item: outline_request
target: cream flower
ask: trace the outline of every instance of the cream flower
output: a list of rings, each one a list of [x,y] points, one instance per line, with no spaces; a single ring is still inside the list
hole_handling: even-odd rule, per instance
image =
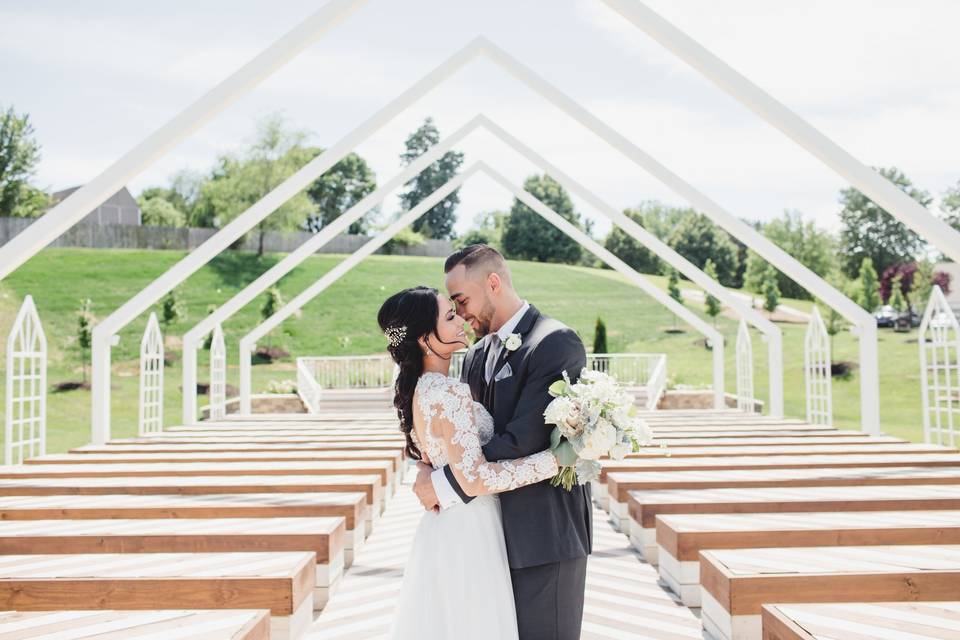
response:
[[[511,352],[516,350],[520,347],[522,342],[522,336],[518,333],[510,333],[504,342],[504,348]]]

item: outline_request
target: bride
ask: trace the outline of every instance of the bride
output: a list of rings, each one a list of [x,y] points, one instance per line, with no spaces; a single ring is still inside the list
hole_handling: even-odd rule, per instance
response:
[[[457,349],[468,347],[463,321],[447,298],[439,295],[436,289],[421,286],[403,290],[384,301],[377,320],[389,342],[389,352],[399,367],[394,401],[406,439],[408,455],[440,469],[448,463],[463,491],[478,498],[439,512],[425,513],[417,529],[406,568],[391,637],[401,640],[508,639],[518,638],[515,605],[497,494],[551,478],[558,472],[557,460],[549,449],[514,461],[486,462],[481,448],[494,434],[493,419],[480,403],[473,401],[468,385],[448,376],[451,357]]]

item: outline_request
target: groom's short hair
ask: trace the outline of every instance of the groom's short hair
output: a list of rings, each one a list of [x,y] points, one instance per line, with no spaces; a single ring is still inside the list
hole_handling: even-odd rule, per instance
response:
[[[445,273],[448,273],[458,266],[462,264],[467,272],[477,269],[483,269],[485,275],[494,272],[507,282],[510,283],[510,273],[504,258],[497,250],[485,244],[474,244],[463,248],[450,255],[446,260],[444,268]]]

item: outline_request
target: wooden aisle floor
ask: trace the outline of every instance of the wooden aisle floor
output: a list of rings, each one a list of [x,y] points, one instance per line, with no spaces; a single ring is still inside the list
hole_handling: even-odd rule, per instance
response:
[[[606,513],[595,507],[594,516],[594,553],[589,560],[582,639],[587,640],[628,639],[639,640],[699,640],[703,637],[699,619],[659,585],[657,570],[644,562],[631,547],[627,537],[613,530]],[[410,473],[407,480],[388,503],[386,511],[307,635],[306,640],[351,640],[384,638],[388,636],[395,601],[402,582],[403,569],[414,533],[422,512],[409,486],[415,474]]]

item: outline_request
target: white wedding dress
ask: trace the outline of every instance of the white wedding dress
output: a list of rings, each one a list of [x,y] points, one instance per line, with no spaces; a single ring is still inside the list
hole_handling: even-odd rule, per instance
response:
[[[437,470],[449,463],[462,489],[476,498],[468,503],[455,505],[439,513],[425,512],[417,529],[406,567],[391,637],[397,640],[471,640],[514,639],[518,637],[515,608],[498,498],[495,494],[544,480],[558,473],[557,461],[549,450],[515,460],[495,463],[485,461],[481,447],[492,438],[494,431],[493,419],[481,404],[473,401],[467,385],[445,375],[427,372],[419,379],[414,401],[416,443]]]

